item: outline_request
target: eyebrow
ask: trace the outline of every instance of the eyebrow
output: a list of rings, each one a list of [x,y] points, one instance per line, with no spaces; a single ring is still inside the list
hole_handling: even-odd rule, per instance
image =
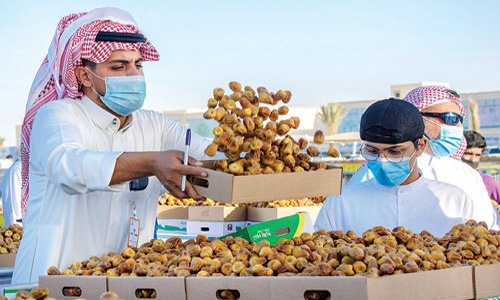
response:
[[[121,59],[115,59],[117,60],[113,60],[109,62],[110,64],[114,63],[118,63],[127,64],[131,62],[129,60]],[[144,59],[142,58],[137,58],[139,59],[135,60],[135,63],[143,62]]]
[[[384,151],[384,150],[397,148],[404,147],[404,145],[400,144],[402,145],[396,145],[382,149],[377,148],[371,145],[367,145],[369,144],[365,145],[369,147],[380,151]]]

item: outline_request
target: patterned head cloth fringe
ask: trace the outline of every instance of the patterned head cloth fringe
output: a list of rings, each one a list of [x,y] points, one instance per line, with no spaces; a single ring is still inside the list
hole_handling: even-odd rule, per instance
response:
[[[462,102],[457,93],[445,87],[441,86],[422,86],[414,89],[407,94],[404,100],[413,104],[420,110],[435,104],[439,103],[443,100],[451,101],[456,103],[459,108],[461,115],[465,116],[466,112],[464,106],[463,108]],[[463,137],[458,151],[450,157],[460,160],[467,147],[466,139]]]
[[[84,95],[80,90],[80,84],[75,74],[76,67],[82,66],[82,58],[98,63],[106,61],[109,57],[112,51],[121,49],[140,51],[144,61],[159,61],[159,54],[150,42],[144,37],[142,42],[95,42],[98,32],[117,32],[121,33],[142,34],[133,18],[128,12],[115,8],[100,8],[86,13],[71,14],[62,18],[58,25],[47,55],[38,71],[32,84],[27,103],[25,116],[22,126],[21,151],[22,169],[22,215],[26,219],[29,190],[29,160],[30,136],[34,119],[39,108],[44,104],[50,101],[67,98],[80,99]]]

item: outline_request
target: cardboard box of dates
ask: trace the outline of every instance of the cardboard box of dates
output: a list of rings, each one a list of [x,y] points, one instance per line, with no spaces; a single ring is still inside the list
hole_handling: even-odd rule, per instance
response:
[[[208,109],[203,116],[207,119],[213,119],[219,123],[213,130],[214,138],[212,142],[205,150],[206,156],[214,157],[219,152],[225,153],[226,159],[203,161],[208,174],[208,178],[191,177],[190,181],[200,195],[228,203],[246,203],[319,196],[337,195],[341,193],[342,168],[327,166],[324,162],[312,163],[311,158],[320,154],[317,146],[324,142],[323,132],[319,130],[315,131],[313,144],[303,138],[296,139],[290,134],[299,127],[300,120],[298,116],[287,117],[289,109],[286,104],[290,102],[292,92],[285,90],[278,90],[275,94],[260,86],[256,91],[248,86],[242,87],[240,83],[233,81],[228,84],[232,94],[226,94],[223,88],[214,89],[212,98],[208,99]],[[340,155],[338,151],[332,147],[328,150],[328,155],[335,157]]]

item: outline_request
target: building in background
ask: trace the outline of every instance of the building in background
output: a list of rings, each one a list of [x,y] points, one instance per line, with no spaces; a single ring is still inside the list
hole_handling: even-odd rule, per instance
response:
[[[500,147],[500,91],[492,91],[488,92],[459,93],[466,109],[467,113],[464,122],[465,129],[473,129],[471,116],[472,114],[470,102],[475,101],[478,107],[478,113],[480,125],[480,133],[485,137],[487,145],[487,149],[494,149],[498,150]]]

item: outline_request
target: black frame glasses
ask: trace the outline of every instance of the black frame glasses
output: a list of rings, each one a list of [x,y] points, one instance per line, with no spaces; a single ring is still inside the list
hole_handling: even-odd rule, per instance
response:
[[[464,117],[459,114],[453,112],[439,113],[426,112],[422,112],[421,114],[422,116],[435,117],[441,119],[442,122],[446,124],[454,126],[458,124],[459,122],[463,123],[463,118]]]

